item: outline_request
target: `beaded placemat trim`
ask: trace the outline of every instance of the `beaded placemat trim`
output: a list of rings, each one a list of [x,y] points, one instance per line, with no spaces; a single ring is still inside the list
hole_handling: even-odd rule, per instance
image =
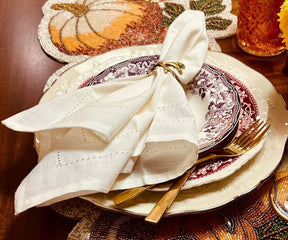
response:
[[[224,38],[233,35],[236,31],[237,17],[231,13],[232,5],[230,0],[198,0],[194,1],[186,0],[145,0],[53,0],[49,0],[43,5],[42,10],[44,15],[39,25],[38,32],[39,41],[44,51],[54,58],[62,62],[77,62],[86,59],[87,57],[97,55],[118,48],[130,46],[154,44],[162,43],[165,37],[167,30],[172,22],[184,11],[188,9],[199,10],[204,12],[206,17],[206,23],[209,40],[209,49],[215,51],[222,51],[215,39]]]
[[[262,186],[246,196],[231,203],[220,209],[205,213],[170,217],[162,219],[160,223],[156,225],[151,224],[144,221],[143,217],[136,216],[113,212],[104,210],[82,199],[77,198],[64,201],[52,205],[54,210],[65,217],[80,220],[68,236],[68,240],[87,240],[110,239],[120,240],[121,239],[137,239],[154,240],[161,239],[165,240],[180,239],[205,239],[209,240],[226,239],[242,239],[265,240],[275,239],[282,240],[288,239],[288,222],[276,214],[269,199],[269,191],[273,183],[284,176],[288,176],[288,158],[286,149],[286,156],[277,170],[274,176],[264,183]]]

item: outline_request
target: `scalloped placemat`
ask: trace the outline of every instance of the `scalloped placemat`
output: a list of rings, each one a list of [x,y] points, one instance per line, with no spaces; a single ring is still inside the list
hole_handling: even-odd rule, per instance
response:
[[[90,56],[97,55],[118,48],[130,46],[155,44],[162,43],[165,37],[167,30],[176,17],[184,11],[188,9],[199,10],[204,12],[206,17],[206,24],[209,40],[209,49],[215,51],[221,51],[221,47],[217,44],[216,39],[224,38],[236,34],[237,17],[231,13],[232,5],[231,0],[200,0],[196,1],[184,0],[110,0],[49,0],[43,5],[42,10],[44,15],[39,25],[38,32],[39,41],[44,51],[57,60],[63,62],[78,62],[83,60]]]

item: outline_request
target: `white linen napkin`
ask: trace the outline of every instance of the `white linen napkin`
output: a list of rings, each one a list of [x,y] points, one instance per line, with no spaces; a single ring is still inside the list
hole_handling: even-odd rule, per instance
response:
[[[41,160],[23,181],[18,188],[15,195],[15,212],[19,213],[31,207],[39,205],[46,205],[69,198],[96,192],[106,192],[117,189],[124,189],[142,185],[162,182],[179,176],[192,165],[197,158],[198,150],[197,133],[194,118],[181,85],[170,73],[164,73],[163,68],[159,67],[149,74],[119,79],[114,81],[76,90],[53,99],[10,117],[2,122],[6,126],[17,131],[34,132],[40,131],[45,138],[45,146],[40,144],[39,156]],[[186,85],[199,71],[204,62],[207,53],[208,43],[205,26],[204,12],[188,10],[181,14],[169,28],[160,56],[160,62],[180,62],[186,66],[181,75],[176,72],[181,82]]]

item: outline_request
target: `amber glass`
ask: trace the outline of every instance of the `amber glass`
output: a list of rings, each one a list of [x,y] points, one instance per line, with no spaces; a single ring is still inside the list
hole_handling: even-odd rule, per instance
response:
[[[282,41],[279,25],[277,13],[279,13],[283,0],[239,0],[238,25],[237,31],[238,43],[241,48],[245,51],[251,54],[258,56],[272,56],[277,55],[281,53],[285,50],[285,45]]]
[[[288,176],[286,177],[284,177],[275,182],[271,189],[270,190],[270,199],[273,207],[278,214],[283,218],[288,221]]]

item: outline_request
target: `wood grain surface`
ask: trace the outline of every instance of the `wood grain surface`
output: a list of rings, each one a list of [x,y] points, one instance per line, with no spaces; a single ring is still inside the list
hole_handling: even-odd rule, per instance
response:
[[[49,76],[63,65],[47,56],[40,47],[37,36],[37,28],[42,16],[41,8],[46,0],[2,0],[0,4],[0,27],[2,34],[0,42],[0,121],[18,112],[33,106],[38,102],[42,94],[43,87]],[[76,223],[75,221],[67,219],[55,213],[50,207],[40,208],[34,208],[16,216],[14,214],[14,194],[18,185],[37,163],[37,156],[33,147],[33,134],[13,132],[2,125],[0,127],[1,144],[0,159],[0,239],[14,240],[18,239],[32,239],[50,240],[65,239]],[[286,52],[276,57],[266,58],[255,57],[247,54],[240,50],[238,46],[236,36],[218,41],[224,52],[238,59],[267,77],[272,83],[288,103],[288,63],[286,67]],[[233,12],[237,14],[237,1],[233,1]]]

